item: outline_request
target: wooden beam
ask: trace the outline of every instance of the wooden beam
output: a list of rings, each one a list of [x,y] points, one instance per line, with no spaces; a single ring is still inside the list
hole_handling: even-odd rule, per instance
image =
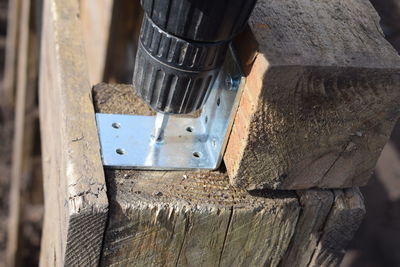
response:
[[[68,1],[60,0],[45,0],[43,16],[44,20],[41,51],[40,78],[40,111],[44,178],[45,212],[40,262],[40,266],[96,266],[99,261],[108,209],[108,203],[104,175],[100,156],[98,139],[91,96],[91,89],[81,23],[79,16],[79,5],[77,0]]]
[[[261,188],[280,189],[339,188],[365,185],[399,115],[400,95],[400,57],[385,39],[379,27],[379,18],[369,1],[341,0],[311,2],[307,0],[284,1],[276,0],[259,0],[250,21],[250,27],[257,42],[258,52],[253,58],[246,84],[224,158],[232,184],[249,189]]]

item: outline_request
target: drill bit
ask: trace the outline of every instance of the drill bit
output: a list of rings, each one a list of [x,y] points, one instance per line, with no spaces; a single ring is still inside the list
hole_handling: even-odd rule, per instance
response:
[[[163,142],[165,129],[167,125],[169,118],[169,116],[170,115],[157,112],[156,118],[155,121],[154,132],[152,138],[152,140],[158,143],[159,143]]]

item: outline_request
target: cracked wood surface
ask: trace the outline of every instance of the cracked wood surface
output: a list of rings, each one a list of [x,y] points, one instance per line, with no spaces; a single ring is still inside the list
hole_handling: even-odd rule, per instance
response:
[[[320,236],[319,241],[309,265],[310,266],[339,266],[344,256],[346,247],[353,237],[360,225],[366,211],[363,197],[358,188],[348,188],[350,189],[338,190],[334,190],[334,204],[331,209],[324,225],[322,233]]]
[[[91,91],[79,15],[79,6],[77,0],[66,1],[62,0],[45,0],[44,5],[44,21],[42,39],[40,70],[40,108],[41,130],[44,178],[45,210],[43,234],[41,246],[40,266],[98,266],[99,258],[108,210],[108,203],[103,169],[99,151],[99,145],[91,95]]]
[[[250,21],[250,27],[253,33],[252,37],[238,41],[239,52],[247,54],[246,64],[248,74],[246,84],[224,158],[232,184],[247,189],[264,188],[277,189],[342,188],[365,185],[399,115],[400,93],[400,61],[396,52],[385,39],[380,29],[376,12],[367,0],[351,0],[347,1],[333,0],[312,1],[308,0],[283,1],[277,0],[259,0]],[[244,47],[257,48],[257,53],[250,53]]]
[[[289,267],[296,263],[296,266],[308,266],[311,259],[317,246],[322,232],[327,219],[327,217],[334,204],[334,195],[332,191],[328,190],[318,190],[315,189],[311,190],[305,190],[297,192],[302,210],[301,214],[297,223],[295,233],[292,239],[288,250],[282,260],[281,265],[283,267]]]
[[[361,197],[357,189],[345,200],[341,199],[339,190],[335,193],[329,190],[306,190],[297,192],[268,190],[251,192],[233,187],[229,184],[227,175],[222,172],[172,172],[108,170],[106,176],[110,208],[110,215],[105,237],[101,266],[252,266],[292,266],[295,261],[300,266],[318,266],[310,263],[317,253],[323,258],[329,257],[333,261],[340,262],[344,250],[354,230],[360,222],[360,215],[350,223],[339,215],[347,212],[348,219],[352,216],[354,210],[358,211]],[[102,84],[95,86],[93,93],[96,111],[105,113],[154,115],[153,111],[134,94],[134,88],[128,85],[115,85]],[[347,228],[351,229],[340,243],[335,243],[337,239],[334,234],[330,234],[330,225],[336,225],[339,233],[345,232]],[[336,248],[327,247],[328,244],[336,244]]]
[[[244,191],[231,188],[226,175],[216,173],[109,171],[107,177],[110,194],[110,218],[105,237],[101,266],[259,266],[264,265],[276,267],[285,252],[294,231],[300,208],[294,194],[265,194],[253,196]]]
[[[287,251],[281,262],[280,266],[285,267],[289,267],[294,265],[299,266],[317,267],[320,266],[339,266],[344,256],[348,245],[362,221],[365,214],[365,209],[363,197],[358,188],[351,188],[340,190],[320,190],[316,189],[297,191],[302,210],[296,227],[294,235]]]

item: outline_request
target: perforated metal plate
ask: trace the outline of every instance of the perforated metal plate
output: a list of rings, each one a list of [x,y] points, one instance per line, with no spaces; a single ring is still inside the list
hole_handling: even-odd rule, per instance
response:
[[[104,166],[112,168],[135,169],[171,170],[202,169],[216,169],[220,164],[226,146],[227,140],[237,109],[239,97],[244,83],[244,79],[241,70],[231,49],[207,102],[203,108],[201,114],[198,118],[187,118],[175,116],[170,117],[165,133],[164,142],[160,143],[152,142],[151,137],[153,130],[155,117],[147,116],[122,115],[112,114],[96,114],[97,125],[100,139],[102,158]]]

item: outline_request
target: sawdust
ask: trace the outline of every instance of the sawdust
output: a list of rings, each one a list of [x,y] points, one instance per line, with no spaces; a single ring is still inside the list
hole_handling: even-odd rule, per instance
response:
[[[130,85],[116,84],[109,84],[103,83],[94,87],[93,92],[93,98],[96,112],[103,113],[126,114],[147,115],[145,116],[155,115],[155,112],[141,100],[139,98],[134,92],[134,88]]]

